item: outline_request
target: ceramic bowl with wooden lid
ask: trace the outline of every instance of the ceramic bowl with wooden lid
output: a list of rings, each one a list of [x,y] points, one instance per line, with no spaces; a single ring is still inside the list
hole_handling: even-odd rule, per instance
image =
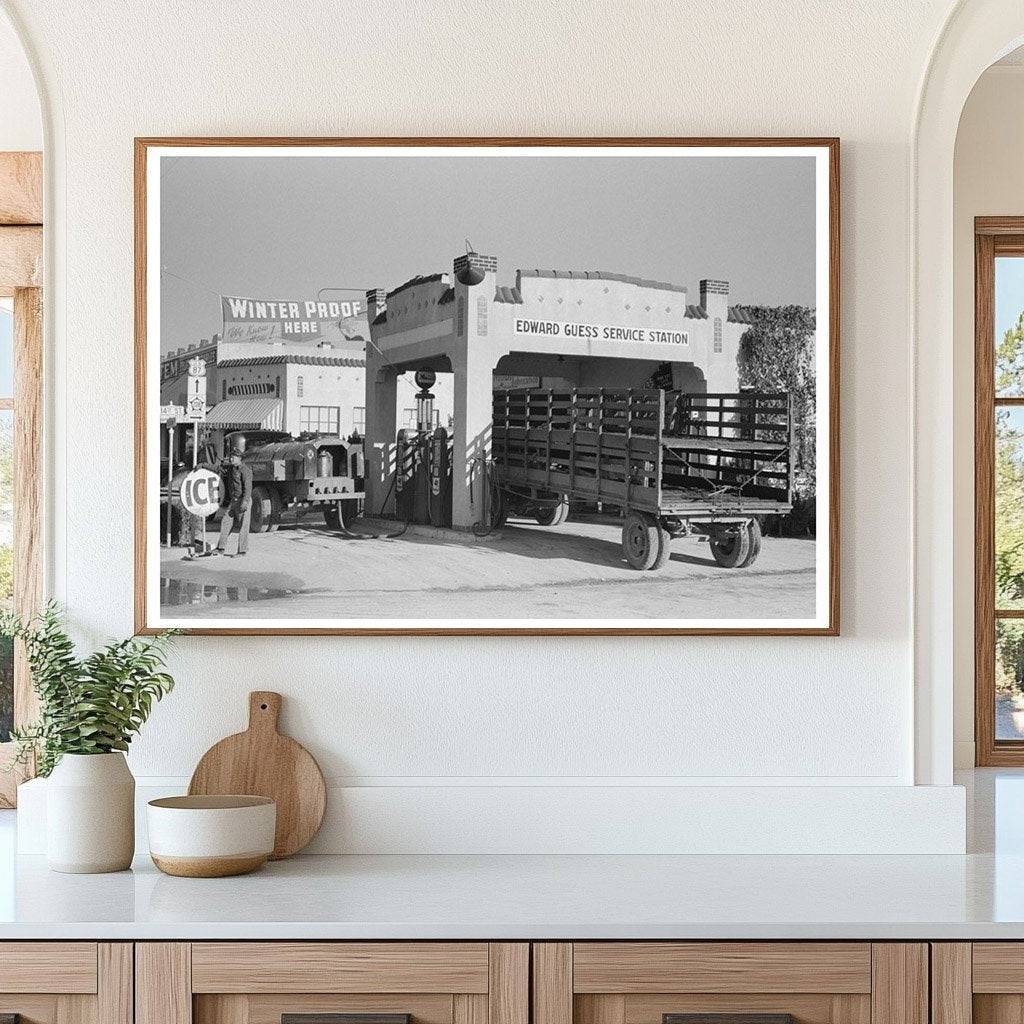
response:
[[[221,877],[244,874],[261,867],[270,856],[274,847],[276,820],[276,804],[272,799],[257,796],[217,794],[160,798],[149,802],[147,812],[150,852],[154,865],[167,874],[186,877]]]

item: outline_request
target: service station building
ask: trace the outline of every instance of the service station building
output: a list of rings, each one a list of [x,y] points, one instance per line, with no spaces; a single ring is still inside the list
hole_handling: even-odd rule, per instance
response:
[[[597,271],[518,270],[514,287],[498,285],[496,258],[469,252],[454,259],[453,273],[417,277],[389,292],[377,288],[367,293],[371,343],[366,349],[366,396],[367,508],[393,512],[397,383],[399,375],[424,368],[452,375],[454,394],[452,522],[456,528],[469,529],[485,515],[485,465],[489,457],[494,377],[542,378],[545,383],[586,387],[642,387],[657,376],[662,386],[689,392],[737,392],[739,340],[749,324],[742,307],[728,307],[728,282],[701,280],[699,305],[688,304],[685,287]]]

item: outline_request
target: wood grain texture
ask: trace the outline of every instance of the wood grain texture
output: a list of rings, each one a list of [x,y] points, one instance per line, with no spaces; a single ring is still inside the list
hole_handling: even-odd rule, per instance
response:
[[[277,812],[273,860],[291,856],[306,847],[320,828],[326,808],[326,788],[323,776],[315,759],[295,740],[282,735],[278,730],[282,699],[278,693],[260,691],[249,694],[249,720],[247,730],[222,739],[200,759],[189,785],[189,794],[242,794],[273,798]]]
[[[500,942],[489,944],[488,1024],[529,1024],[530,1010],[530,948],[528,943]]]
[[[20,1024],[57,1024],[58,1013],[57,1004],[63,997],[52,994],[8,994],[0,993],[0,1024],[5,1024],[11,1017],[20,1017]]]
[[[534,943],[532,947],[533,968],[532,975],[533,1024],[573,1024],[573,948],[571,943]]]
[[[97,1024],[97,997],[92,995],[60,995],[56,1001],[57,1017],[57,1024]]]
[[[241,994],[196,996],[193,1000],[193,1024],[250,1024],[251,997]],[[279,1008],[273,1019],[273,1024],[281,1024],[281,1016],[289,1007]]]
[[[833,1016],[836,999],[861,1000],[870,1010],[870,997],[864,995],[834,996],[829,994],[785,993],[768,994],[724,993],[658,993],[625,996],[625,1011],[624,1024],[662,1024],[663,1015],[669,1013],[732,1014],[754,1014],[758,1013],[791,1014],[802,1024],[836,1024]],[[843,1024],[869,1024],[869,1022],[847,1021]]]
[[[1016,942],[985,942],[972,944],[972,990],[976,993],[993,993],[1024,994],[1024,943]]]
[[[929,1024],[929,961],[927,944],[921,943],[874,943],[872,947],[872,989],[871,1024]]]
[[[486,943],[409,942],[405,943],[239,943],[195,943],[192,947],[192,986],[195,993],[328,993],[434,993],[443,992],[486,993],[488,989],[488,951]]]
[[[1001,994],[976,994],[972,1000],[973,1024],[1024,1024],[1024,997],[1019,995]]]
[[[206,627],[185,630],[199,635],[221,635],[464,636],[542,635],[547,636],[601,636],[770,635],[777,636],[838,635],[840,631],[840,187],[840,140],[835,137],[785,137],[763,138],[729,137],[394,137],[378,138],[357,136],[349,138],[281,137],[136,137],[135,142],[134,210],[135,218],[135,604],[136,633],[147,635],[159,630],[148,621],[145,548],[146,538],[145,463],[146,439],[146,236],[147,153],[151,148],[172,146],[325,147],[391,146],[564,147],[752,147],[756,148],[795,147],[826,149],[829,155],[829,366],[830,370],[828,440],[830,467],[829,494],[829,621],[825,627],[759,628],[642,628],[531,627],[469,628],[430,626],[412,628]]]
[[[43,229],[38,226],[0,226],[0,285],[4,289],[0,294],[11,295],[17,288],[38,288],[42,286],[43,264]]]
[[[96,1018],[99,1024],[134,1024],[134,947],[132,943],[99,943],[97,950],[97,997]]]
[[[931,943],[930,985],[931,1024],[972,1024],[972,952],[970,943]]]
[[[43,221],[43,166],[42,153],[27,151],[0,151],[0,225],[41,225]]]
[[[459,993],[452,996],[452,1024],[488,1024],[488,996],[484,994],[473,994]],[[415,1024],[419,1024],[420,1020],[418,1013],[415,1019]]]
[[[97,993],[97,944],[93,942],[4,942],[0,948],[0,993],[48,993],[93,994]]]
[[[576,943],[574,949],[574,991],[579,992],[739,992],[762,993],[792,992],[867,993],[871,991],[871,947],[865,943],[639,943]]]
[[[831,1016],[832,1024],[871,1024],[872,1001],[869,995],[840,994],[833,996]]]
[[[977,765],[991,765],[996,752],[995,737],[994,487],[995,442],[994,435],[994,266],[993,241],[991,235],[977,235],[975,247],[975,633],[975,756]]]
[[[191,948],[189,943],[174,942],[168,943],[142,942],[135,945],[135,1024],[192,1024]]]
[[[626,1004],[626,997],[618,994],[576,994],[574,998],[574,1024],[625,1024]]]

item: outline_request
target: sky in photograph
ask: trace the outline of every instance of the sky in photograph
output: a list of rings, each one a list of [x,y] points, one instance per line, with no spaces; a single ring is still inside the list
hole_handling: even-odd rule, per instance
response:
[[[210,337],[221,329],[220,295],[238,295],[264,299],[314,299],[319,289],[343,287],[361,292],[374,287],[393,289],[413,276],[451,271],[452,259],[468,248],[499,258],[498,283],[512,285],[518,268],[606,271],[686,285],[695,304],[699,278],[728,279],[733,303],[815,305],[815,181],[813,157],[560,157],[532,155],[521,157],[298,157],[228,156],[163,158],[161,182],[161,350],[165,352]],[[355,293],[328,292],[324,297],[353,298]]]

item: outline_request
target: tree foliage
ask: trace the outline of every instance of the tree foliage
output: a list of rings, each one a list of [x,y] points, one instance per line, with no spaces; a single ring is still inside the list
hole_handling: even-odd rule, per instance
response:
[[[110,643],[80,659],[55,604],[51,603],[37,616],[23,623],[13,612],[0,613],[0,634],[23,642],[32,678],[32,684],[40,703],[40,718],[34,725],[11,732],[22,761],[35,752],[39,775],[48,776],[64,754],[93,754],[124,751],[151,713],[153,704],[173,689],[174,679],[163,670],[168,643],[174,631],[149,638],[134,637]]]
[[[816,318],[813,310],[802,306],[791,305],[779,307],[745,307],[751,323],[741,338],[738,362],[740,387],[757,391],[789,393],[792,403],[794,439],[794,511],[789,518],[800,521],[789,524],[791,531],[803,533],[813,533],[816,486],[816,364],[815,341]]]

